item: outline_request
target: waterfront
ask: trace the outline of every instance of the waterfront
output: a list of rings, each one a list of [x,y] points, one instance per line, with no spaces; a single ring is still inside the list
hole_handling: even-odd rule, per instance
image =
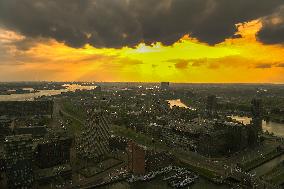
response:
[[[267,131],[270,133],[274,133],[275,136],[284,137],[284,124],[282,123],[268,122],[263,120],[262,123],[262,127],[264,132]],[[244,124],[249,124],[252,119],[253,118],[242,116],[232,116],[230,117],[238,121],[243,123]]]
[[[264,175],[270,171],[271,171],[272,168],[278,165],[282,162],[284,161],[284,154],[282,154],[282,155],[272,159],[269,161],[261,165],[250,171],[250,173],[254,174],[259,177],[260,176]],[[272,122],[268,122],[263,120],[262,123],[262,125],[263,131],[267,131],[271,133],[275,133],[273,134],[280,137],[284,137],[284,124]],[[248,123],[249,125],[252,119],[252,118],[244,116],[231,116],[231,118],[232,118],[247,125]]]
[[[170,108],[173,108],[175,106],[186,108],[190,108],[187,106],[183,103],[182,103],[180,99],[175,99],[173,100],[167,100],[168,104],[169,102]]]
[[[278,165],[282,162],[284,161],[284,154],[282,154],[282,155],[275,158],[259,166],[251,171],[250,172],[254,174],[256,174],[256,176],[261,176],[269,172],[274,167]]]
[[[77,90],[91,90],[95,88],[95,86],[84,86],[76,84],[70,84],[72,85],[67,84],[69,85],[62,85],[66,87],[66,89],[52,90],[40,90],[34,93],[34,92],[22,94],[1,95],[0,96],[0,101],[31,101],[35,99],[36,98],[43,96],[52,96],[61,94],[63,92],[73,91],[73,92]],[[32,87],[28,89],[31,91],[33,91]]]
[[[168,102],[171,109],[175,106],[183,108],[191,109],[192,110],[197,110],[193,108],[186,105],[179,99],[173,99],[171,100],[167,100],[167,102]]]

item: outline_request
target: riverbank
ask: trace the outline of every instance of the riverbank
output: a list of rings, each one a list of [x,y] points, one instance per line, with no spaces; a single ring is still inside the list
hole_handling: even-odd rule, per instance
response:
[[[240,164],[240,167],[245,171],[249,171],[269,161],[283,154],[284,154],[284,151],[282,150],[278,150],[276,149],[271,152],[260,157],[252,160],[253,161],[249,161],[243,164]]]
[[[277,165],[269,172],[263,176],[264,179],[271,183],[278,185],[284,185],[284,161],[281,162],[281,163]]]

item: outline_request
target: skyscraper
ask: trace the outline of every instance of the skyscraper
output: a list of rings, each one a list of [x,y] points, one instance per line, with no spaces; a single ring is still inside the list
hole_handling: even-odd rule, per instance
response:
[[[161,87],[160,85],[161,90],[168,90],[170,87],[170,83],[168,82],[161,82]]]
[[[263,113],[262,100],[260,99],[253,99],[251,102],[251,106],[252,120],[252,124],[255,129],[259,132],[263,131],[262,130],[262,127]]]

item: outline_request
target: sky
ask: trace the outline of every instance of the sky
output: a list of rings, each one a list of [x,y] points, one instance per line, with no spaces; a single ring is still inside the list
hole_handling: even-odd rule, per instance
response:
[[[164,81],[188,83],[284,83],[284,0],[135,0],[0,0],[0,81],[93,81],[148,82],[157,82]]]

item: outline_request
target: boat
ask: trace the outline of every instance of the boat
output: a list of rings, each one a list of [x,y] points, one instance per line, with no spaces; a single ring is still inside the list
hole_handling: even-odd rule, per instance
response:
[[[125,180],[129,183],[132,183],[138,181],[138,177],[136,177],[133,175],[129,178]]]
[[[167,181],[173,179],[175,179],[178,175],[179,174],[174,174],[174,175],[167,177],[163,178],[163,181]]]
[[[142,180],[145,181],[150,180],[156,177],[157,173],[158,172],[150,172],[150,173],[144,176]]]
[[[179,187],[185,187],[189,185],[194,183],[195,181],[195,179],[189,178],[186,179],[180,183]]]

